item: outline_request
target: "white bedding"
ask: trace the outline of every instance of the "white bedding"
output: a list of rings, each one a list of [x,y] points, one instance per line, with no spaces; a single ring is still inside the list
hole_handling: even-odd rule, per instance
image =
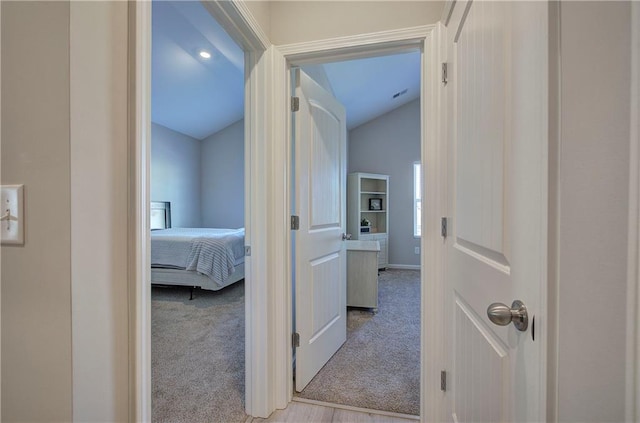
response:
[[[151,267],[190,270],[196,271],[224,284],[229,277],[234,271],[235,266],[244,262],[244,229],[192,228],[169,228],[171,229],[155,230],[151,232]]]

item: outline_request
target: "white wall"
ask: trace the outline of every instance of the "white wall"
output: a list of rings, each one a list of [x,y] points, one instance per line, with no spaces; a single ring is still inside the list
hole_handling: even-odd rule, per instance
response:
[[[171,201],[172,227],[202,227],[201,202],[201,141],[152,122],[151,143],[151,201]]]
[[[273,44],[278,45],[323,39],[417,26],[436,23],[440,20],[444,2],[438,1],[272,1],[270,5],[270,38]]]
[[[1,344],[2,350],[2,421],[72,421],[71,259],[71,222],[69,92],[69,2],[2,2],[2,82],[1,184],[25,184],[25,246],[1,246],[2,316]],[[92,205],[87,204],[86,209],[91,211]]]
[[[201,148],[201,183],[202,223],[204,227],[233,228],[244,227],[244,118],[202,141]]]
[[[245,3],[250,12],[267,37],[271,38],[271,9],[269,1],[261,0],[249,0],[244,2]]]
[[[413,237],[413,163],[420,160],[420,100],[418,99],[349,131],[348,144],[348,172],[366,172],[390,175],[389,222],[389,263],[399,265],[420,265],[420,255],[415,254],[414,247],[420,247],[420,240]]]
[[[559,167],[557,225],[558,230],[557,309],[558,332],[556,337],[558,374],[557,399],[557,417],[560,422],[624,422],[625,378],[625,323],[628,215],[630,99],[630,4],[626,2],[563,2],[560,7],[560,100],[560,133],[558,163]]]

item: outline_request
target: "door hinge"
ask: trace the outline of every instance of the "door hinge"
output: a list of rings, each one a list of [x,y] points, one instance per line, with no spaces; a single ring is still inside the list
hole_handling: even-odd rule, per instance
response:
[[[447,377],[447,374],[445,370],[442,370],[441,373],[441,378],[440,383],[441,387],[441,391],[446,392],[447,385],[446,381]]]
[[[443,64],[442,62],[442,84],[446,86],[448,82],[448,65],[445,61]]]
[[[299,216],[296,215],[292,215],[291,218],[291,230],[299,230],[300,224]]]
[[[300,346],[300,336],[298,332],[292,334],[292,345],[295,349],[296,348]]]
[[[251,256],[251,248],[250,246],[246,246],[244,247],[245,251],[245,256]]]
[[[444,238],[448,237],[447,236],[447,219],[446,217],[442,217],[441,220],[441,236]]]
[[[292,112],[296,112],[299,111],[299,106],[300,108],[299,101],[299,97],[291,97],[291,108]]]

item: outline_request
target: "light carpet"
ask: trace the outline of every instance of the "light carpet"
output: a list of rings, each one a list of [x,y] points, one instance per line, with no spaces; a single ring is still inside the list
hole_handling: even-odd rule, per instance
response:
[[[195,290],[193,301],[189,301],[189,290],[184,288],[152,288],[152,418],[154,422],[172,423],[187,422],[191,423],[244,422],[247,417],[244,412],[244,329],[245,325],[244,310],[244,280],[218,291]]]
[[[299,395],[304,398],[365,408],[415,415],[419,415],[420,397],[420,272],[416,270],[388,270],[380,273],[379,282],[379,310],[376,315],[361,309],[349,309],[347,323],[347,339],[345,343]]]

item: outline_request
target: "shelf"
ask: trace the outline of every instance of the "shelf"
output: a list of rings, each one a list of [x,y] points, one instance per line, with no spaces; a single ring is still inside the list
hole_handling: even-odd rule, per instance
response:
[[[347,192],[348,190],[347,228],[352,234],[354,239],[378,240],[381,249],[378,256],[378,268],[388,267],[388,240],[389,220],[388,201],[391,200],[389,190],[389,179],[388,175],[355,172],[348,175]],[[361,224],[364,219],[371,224],[362,228]],[[369,209],[372,203],[376,210]]]

